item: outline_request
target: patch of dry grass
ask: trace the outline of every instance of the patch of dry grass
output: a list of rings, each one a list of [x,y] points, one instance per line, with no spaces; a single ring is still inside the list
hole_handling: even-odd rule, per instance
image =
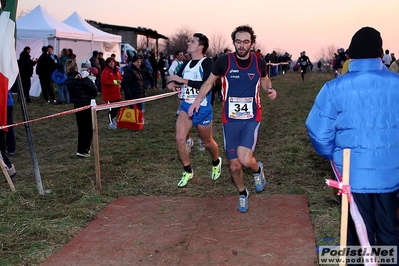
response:
[[[38,265],[58,250],[89,223],[108,204],[119,196],[154,195],[202,197],[211,197],[215,195],[233,195],[237,193],[228,173],[228,164],[224,154],[220,115],[221,103],[215,105],[214,136],[224,160],[222,176],[215,182],[210,179],[210,159],[208,155],[199,152],[197,142],[192,150],[192,164],[195,170],[195,176],[186,188],[180,189],[176,187],[180,178],[182,167],[176,152],[174,137],[175,126],[176,96],[146,103],[146,124],[143,131],[138,132],[121,129],[108,131],[107,124],[106,111],[98,112],[102,184],[102,192],[95,191],[95,179],[94,158],[79,159],[75,156],[77,140],[75,115],[68,115],[34,123],[30,125],[44,189],[51,189],[52,193],[44,196],[38,195],[30,152],[24,126],[16,127],[17,143],[16,155],[11,158],[18,172],[18,179],[15,184],[17,192],[12,194],[6,182],[0,186],[0,265]],[[333,73],[314,73],[308,73],[304,83],[297,72],[272,78],[273,86],[278,92],[278,99],[270,102],[262,91],[263,117],[255,157],[263,162],[268,182],[264,194],[304,194],[308,196],[310,212],[317,238],[332,237],[339,237],[339,207],[328,199],[329,190],[324,185],[324,178],[333,178],[328,162],[315,154],[308,138],[304,123],[317,93],[326,81],[333,78]],[[44,105],[39,98],[28,104],[28,116],[32,119],[71,109],[73,105]],[[17,101],[14,110],[14,121],[22,121],[19,104]],[[246,171],[245,182],[252,182],[250,172]],[[146,94],[153,95],[163,92],[150,90]],[[197,133],[193,128],[192,137],[197,141]],[[102,103],[99,96],[97,102]]]

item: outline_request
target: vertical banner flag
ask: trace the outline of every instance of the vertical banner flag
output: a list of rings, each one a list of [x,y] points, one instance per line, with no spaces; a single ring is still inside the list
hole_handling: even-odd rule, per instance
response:
[[[8,90],[10,90],[15,81],[19,71],[18,69],[15,46],[15,21],[16,12],[17,0],[8,0],[4,1],[6,4],[0,15],[0,126],[7,125],[7,102]]]

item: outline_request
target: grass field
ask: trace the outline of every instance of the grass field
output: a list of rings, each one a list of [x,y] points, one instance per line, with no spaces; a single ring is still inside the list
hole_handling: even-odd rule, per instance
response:
[[[214,138],[219,145],[223,163],[222,176],[215,182],[209,178],[210,156],[198,151],[197,136],[195,129],[191,131],[195,144],[192,150],[192,165],[196,173],[194,179],[184,188],[177,188],[181,175],[182,167],[177,154],[174,140],[177,102],[177,96],[146,102],[146,124],[143,131],[138,132],[124,129],[107,130],[107,110],[98,113],[102,185],[101,192],[95,190],[95,176],[94,157],[82,159],[75,156],[77,141],[77,131],[74,113],[30,124],[44,190],[52,190],[52,194],[38,195],[33,166],[24,126],[16,126],[17,145],[16,156],[10,157],[17,170],[16,193],[11,192],[7,182],[0,185],[0,265],[38,265],[64,245],[93,220],[104,207],[119,196],[170,196],[211,197],[215,195],[236,195],[237,193],[228,173],[228,164],[224,154],[221,126],[221,103],[216,103],[214,113]],[[290,73],[272,78],[273,86],[278,92],[276,101],[270,101],[262,90],[263,119],[254,156],[264,164],[267,183],[264,195],[279,194],[305,194],[308,198],[311,217],[317,239],[332,237],[339,243],[339,208],[335,201],[329,199],[329,190],[323,181],[327,178],[334,178],[329,163],[314,152],[307,135],[305,121],[317,93],[326,81],[334,78],[333,73],[307,73],[306,81],[302,82],[299,73]],[[38,98],[27,105],[29,120],[72,109],[72,105],[46,105]],[[17,100],[14,107],[14,122],[22,122],[22,112]],[[246,170],[245,180],[251,193],[253,179],[250,171]],[[148,96],[164,92],[148,90]],[[327,244],[321,240],[317,240],[317,245]],[[97,104],[101,103],[101,97],[97,97]]]

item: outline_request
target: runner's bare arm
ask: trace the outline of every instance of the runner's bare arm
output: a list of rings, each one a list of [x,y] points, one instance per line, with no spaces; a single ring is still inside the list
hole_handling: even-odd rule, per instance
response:
[[[272,87],[272,83],[268,76],[266,74],[266,76],[261,78],[261,87],[267,92],[268,96],[271,100],[273,100],[277,97],[277,93]]]
[[[202,85],[199,91],[199,93],[192,105],[190,107],[188,111],[188,115],[191,116],[192,116],[193,112],[198,112],[199,110],[201,100],[204,98],[211,89],[213,85],[217,78],[218,77],[213,74],[211,72],[208,78]]]

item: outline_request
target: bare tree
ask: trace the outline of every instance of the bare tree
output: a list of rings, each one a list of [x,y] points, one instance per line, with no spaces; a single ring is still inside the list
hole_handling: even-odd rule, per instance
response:
[[[222,33],[218,32],[211,37],[209,41],[210,42],[210,46],[208,50],[207,54],[213,57],[220,54],[223,50],[227,48],[227,41],[225,37]]]
[[[137,51],[147,50],[147,48],[151,49],[151,47],[148,47],[150,42],[150,41],[146,36],[142,35],[137,35],[137,48],[136,46]]]
[[[331,63],[334,58],[334,53],[336,53],[338,49],[338,47],[334,45],[329,45],[325,47],[323,47],[318,51],[317,56],[318,56],[317,60],[321,60],[322,62],[326,62]]]
[[[187,49],[187,43],[190,39],[194,33],[194,30],[186,26],[183,26],[183,27],[177,30],[175,34],[170,37],[167,45],[165,45],[165,48],[169,48],[167,50],[163,51],[168,54],[174,54],[176,50],[177,51],[180,50],[185,52]]]
[[[319,61],[321,62],[324,69],[328,71],[331,71],[332,69],[332,65],[334,58],[334,54],[337,53],[338,47],[335,45],[329,45],[325,47],[323,47],[318,51],[317,56],[317,61]]]

